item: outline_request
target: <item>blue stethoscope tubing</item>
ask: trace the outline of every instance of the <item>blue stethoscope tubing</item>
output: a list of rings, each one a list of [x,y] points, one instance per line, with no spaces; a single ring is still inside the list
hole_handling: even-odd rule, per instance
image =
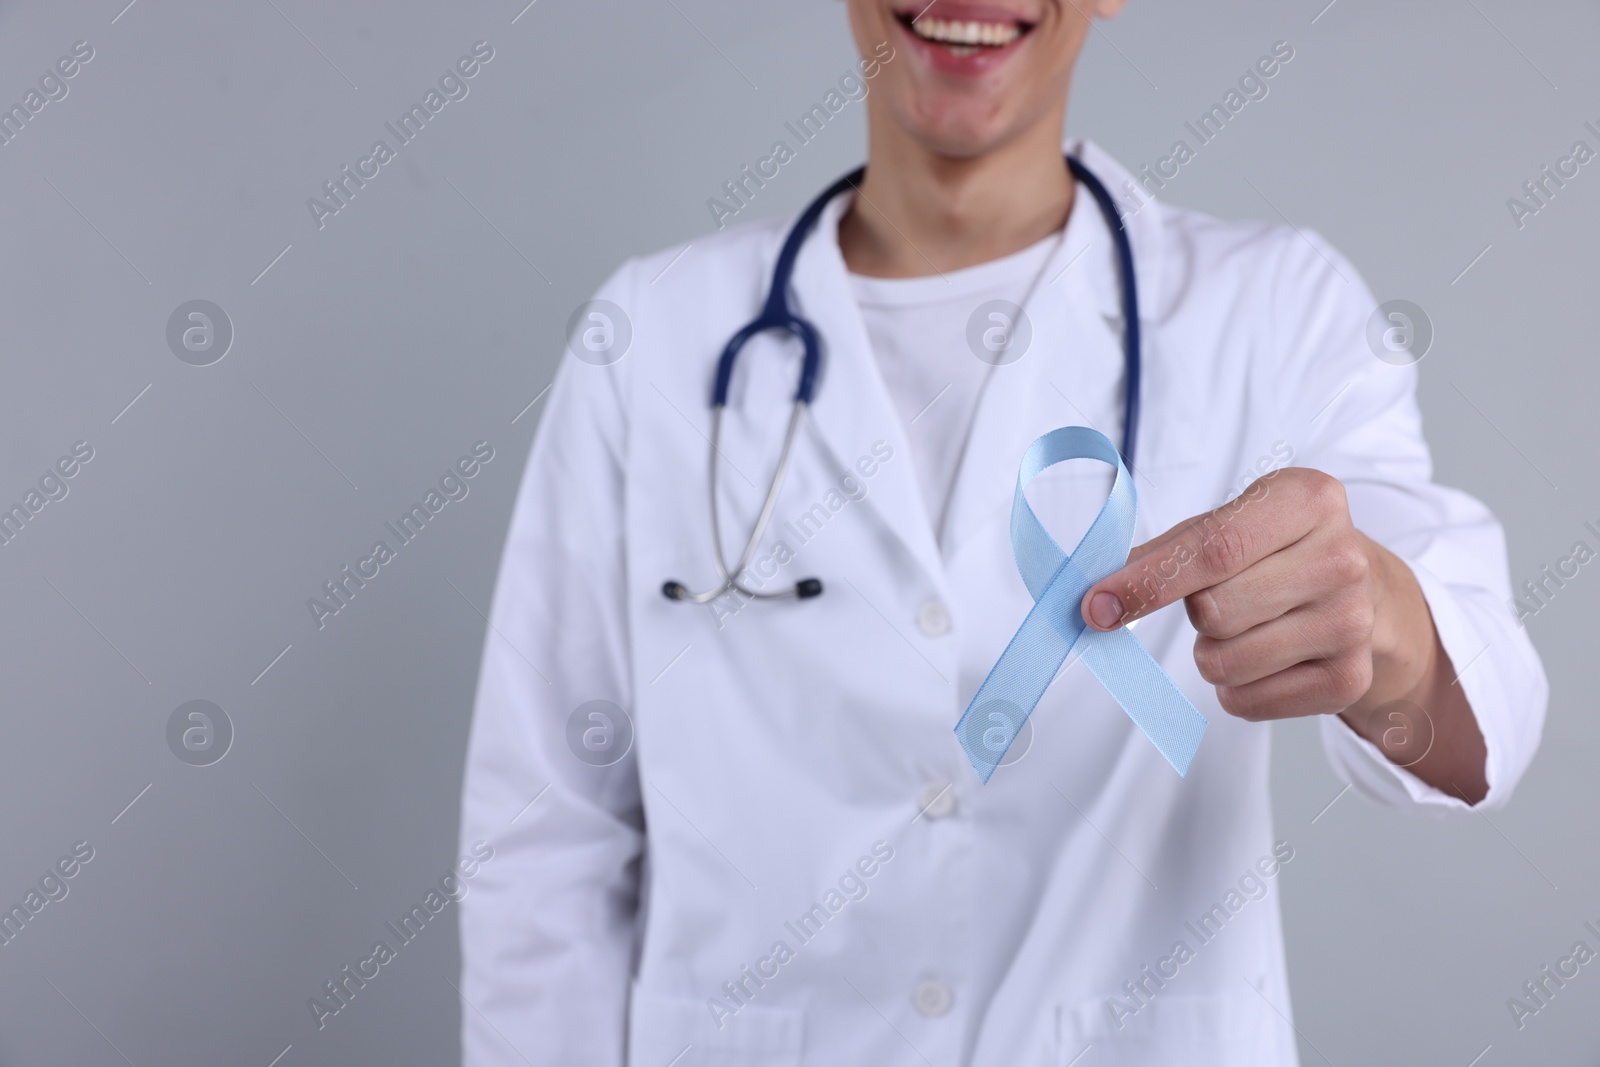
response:
[[[823,584],[816,578],[800,579],[794,586],[774,591],[750,590],[741,580],[769,524],[788,466],[800,425],[813,398],[821,356],[820,338],[813,324],[790,308],[789,291],[794,266],[802,247],[828,204],[844,191],[857,188],[865,173],[864,166],[837,180],[810,203],[795,222],[780,249],[765,302],[758,316],[731,336],[719,359],[712,394],[712,423],[708,478],[713,549],[721,584],[703,593],[691,593],[681,582],[667,581],[661,590],[668,599],[704,604],[732,591],[750,599],[807,598],[821,594]],[[752,337],[773,330],[785,330],[802,342],[803,359],[784,442],[764,503],[736,566],[727,568],[722,550],[716,489],[721,420],[734,368],[741,350]],[[1125,223],[1105,185],[1076,158],[1069,155],[1064,159],[1074,178],[1090,191],[1105,218],[1116,245],[1123,318],[1126,384],[1121,455],[1125,467],[1132,472],[1140,411],[1142,347],[1133,254]]]

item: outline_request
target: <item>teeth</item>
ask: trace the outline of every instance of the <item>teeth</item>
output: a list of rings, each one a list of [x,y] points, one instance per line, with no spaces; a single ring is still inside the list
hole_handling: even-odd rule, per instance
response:
[[[980,45],[990,47],[1003,47],[1016,39],[1021,32],[1017,24],[920,18],[911,23],[913,30],[923,39],[951,45]],[[975,51],[957,47],[951,50],[959,55],[968,55]]]

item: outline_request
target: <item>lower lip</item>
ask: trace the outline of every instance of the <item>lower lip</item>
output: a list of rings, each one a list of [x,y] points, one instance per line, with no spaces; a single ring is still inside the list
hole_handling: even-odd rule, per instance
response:
[[[961,56],[955,55],[945,46],[922,38],[897,19],[896,24],[910,43],[915,52],[940,73],[963,77],[976,77],[992,72],[1012,56],[1030,34],[1023,33],[1003,47],[972,46],[979,49],[971,55]]]

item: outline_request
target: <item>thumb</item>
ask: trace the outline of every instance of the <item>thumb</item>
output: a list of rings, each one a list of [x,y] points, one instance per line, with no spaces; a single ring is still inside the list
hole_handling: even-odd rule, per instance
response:
[[[1129,615],[1136,614],[1140,604],[1126,602],[1124,594],[1135,590],[1135,577],[1143,573],[1141,564],[1146,558],[1172,542],[1183,530],[1186,524],[1181,524],[1131,549],[1123,567],[1093,584],[1086,593],[1081,604],[1082,617],[1089,627],[1099,632],[1106,632],[1118,628]]]
[[[1081,613],[1088,626],[1098,632],[1107,632],[1118,628],[1127,612],[1122,600],[1113,587],[1108,587],[1105,581],[1093,587],[1086,593],[1081,606]],[[1123,573],[1119,571],[1115,577],[1119,576]]]

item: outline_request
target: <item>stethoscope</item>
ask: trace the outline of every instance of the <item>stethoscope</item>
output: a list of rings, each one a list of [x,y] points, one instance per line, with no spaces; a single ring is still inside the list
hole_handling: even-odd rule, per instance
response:
[[[733,590],[751,599],[808,598],[822,594],[823,584],[816,577],[800,579],[794,586],[778,591],[749,590],[738,578],[747,569],[770,522],[790,461],[792,450],[805,412],[811,402],[820,361],[820,342],[814,325],[790,309],[788,295],[793,268],[801,247],[829,202],[846,190],[857,188],[865,173],[864,166],[838,180],[807,206],[786,237],[774,267],[767,299],[759,315],[732,336],[721,355],[713,387],[708,486],[713,551],[721,584],[697,595],[676,580],[668,580],[661,589],[667,599],[705,604]],[[717,486],[721,418],[737,356],[751,337],[770,330],[786,330],[802,341],[804,356],[790,417],[778,462],[756,522],[735,567],[727,568],[721,546]],[[1077,159],[1068,155],[1064,160],[1074,177],[1092,192],[1113,234],[1117,250],[1123,314],[1126,387],[1122,455],[1125,466],[1132,472],[1139,414],[1141,350],[1137,294],[1131,245],[1122,218],[1105,186]]]

